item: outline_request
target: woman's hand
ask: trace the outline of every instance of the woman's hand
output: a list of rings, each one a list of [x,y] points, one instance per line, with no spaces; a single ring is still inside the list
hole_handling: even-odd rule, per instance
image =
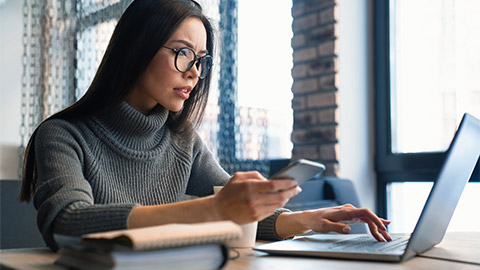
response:
[[[345,234],[349,233],[351,229],[348,224],[353,224],[359,222],[367,223],[370,231],[374,238],[382,242],[392,240],[385,226],[391,222],[378,217],[370,210],[357,208],[350,204],[342,205],[342,206],[288,213],[283,213],[277,218],[276,227],[277,234],[282,238],[286,238],[312,231],[321,233],[334,232]]]
[[[243,172],[235,174],[219,193],[214,196],[214,209],[219,220],[231,220],[239,224],[244,224],[256,221],[261,220],[273,214],[275,210],[284,206],[290,198],[298,194],[301,190],[295,181],[290,179],[270,181],[266,179],[258,172]]]

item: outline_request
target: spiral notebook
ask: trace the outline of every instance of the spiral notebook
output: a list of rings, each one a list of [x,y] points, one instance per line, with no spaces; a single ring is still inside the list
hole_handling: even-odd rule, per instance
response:
[[[109,248],[107,247],[118,248],[124,247],[133,250],[147,250],[176,247],[190,245],[194,245],[214,243],[221,243],[239,238],[242,233],[240,226],[230,221],[217,221],[215,222],[210,222],[186,224],[171,224],[132,229],[103,232],[87,234],[82,236],[82,244],[89,246],[96,247],[94,246]]]

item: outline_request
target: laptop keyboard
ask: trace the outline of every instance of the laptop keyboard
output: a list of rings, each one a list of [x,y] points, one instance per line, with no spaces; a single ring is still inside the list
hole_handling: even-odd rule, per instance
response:
[[[359,251],[373,253],[384,253],[399,250],[404,250],[408,242],[409,237],[402,237],[400,236],[392,237],[392,241],[386,242],[379,242],[371,236],[365,235],[352,238],[333,242],[329,246],[330,251]]]

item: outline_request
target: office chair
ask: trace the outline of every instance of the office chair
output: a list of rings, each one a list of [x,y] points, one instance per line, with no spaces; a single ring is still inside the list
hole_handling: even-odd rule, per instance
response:
[[[22,248],[41,247],[45,247],[46,246],[38,229],[36,220],[37,212],[31,203],[20,202],[18,199],[21,186],[21,180],[0,180],[0,249]]]

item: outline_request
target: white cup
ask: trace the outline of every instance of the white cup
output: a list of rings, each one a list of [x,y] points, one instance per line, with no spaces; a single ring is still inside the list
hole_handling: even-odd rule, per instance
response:
[[[258,222],[247,223],[249,224],[240,225],[240,226],[242,230],[242,235],[240,238],[233,240],[227,241],[226,243],[229,247],[236,248],[251,248],[255,246],[256,239],[256,235]],[[213,187],[214,191],[214,194],[218,193],[223,187],[224,186],[215,186]]]

